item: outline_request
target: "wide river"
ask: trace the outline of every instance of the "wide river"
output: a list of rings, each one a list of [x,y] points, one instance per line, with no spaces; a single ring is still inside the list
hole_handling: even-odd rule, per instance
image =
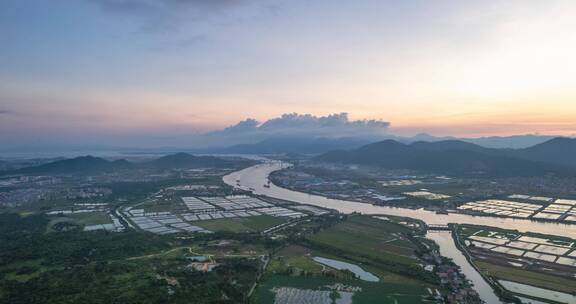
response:
[[[318,195],[314,195],[282,188],[268,182],[269,173],[285,168],[288,164],[275,161],[267,161],[267,162],[247,168],[243,170],[231,173],[223,178],[224,182],[232,186],[253,192],[254,194],[332,209],[347,214],[355,212],[366,214],[379,214],[409,217],[421,220],[430,225],[445,225],[449,223],[492,226],[507,229],[514,229],[523,232],[532,232],[564,236],[574,238],[576,234],[576,225],[547,222],[538,222],[525,219],[486,217],[452,213],[444,215],[421,209],[416,210],[373,205],[365,203],[328,198]],[[487,303],[501,303],[490,287],[468,262],[454,244],[449,234],[445,233],[433,235],[429,233],[428,237],[435,240],[440,246],[442,255],[452,258],[457,264],[461,266],[464,273],[474,284],[482,299]]]
[[[268,177],[270,173],[286,167],[286,163],[274,162],[266,162],[224,176],[223,181],[229,185],[246,190],[250,190],[255,194],[307,204],[336,210],[346,214],[357,212],[365,214],[384,214],[408,217],[419,219],[430,225],[436,224],[443,225],[450,223],[483,225],[509,229],[514,229],[524,232],[533,232],[556,235],[574,238],[576,234],[576,225],[548,222],[538,222],[525,219],[500,218],[451,213],[444,215],[421,209],[416,210],[403,208],[397,208],[382,206],[375,206],[370,204],[329,198],[318,195],[314,195],[282,188],[270,183],[270,187],[264,187],[268,182]]]

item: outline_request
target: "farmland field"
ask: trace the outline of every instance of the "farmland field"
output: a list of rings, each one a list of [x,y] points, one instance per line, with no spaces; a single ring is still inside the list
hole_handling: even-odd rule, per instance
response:
[[[507,267],[484,262],[476,262],[477,266],[484,272],[488,273],[492,276],[499,279],[507,280],[540,287],[569,293],[573,293],[576,289],[576,280],[559,277],[545,274],[538,272],[524,270],[511,267]]]
[[[421,245],[417,239],[419,231],[398,224],[399,219],[377,218],[369,216],[351,215],[308,235],[297,244],[290,245],[276,252],[271,258],[262,281],[252,299],[252,303],[275,303],[275,295],[278,303],[291,303],[295,301],[299,303],[297,298],[307,296],[324,303],[332,285],[338,283],[348,287],[338,289],[340,298],[343,303],[429,303],[426,298],[437,288],[435,281],[431,274],[420,268],[415,252]],[[365,281],[355,277],[350,271],[337,269],[315,262],[315,256],[352,264],[379,278],[378,282]],[[400,222],[406,223],[403,218]]]
[[[382,220],[365,216],[352,216],[346,221],[310,237],[311,242],[332,247],[344,251],[352,253],[357,252],[369,257],[381,259],[385,259],[404,264],[413,265],[418,261],[413,257],[416,246],[402,234],[413,232],[411,230],[402,226]]]
[[[112,221],[110,217],[107,213],[103,212],[88,212],[90,213],[86,213],[72,214],[67,216],[75,220],[79,223],[85,225],[107,224],[112,223]]]
[[[330,290],[329,286],[339,283],[354,291],[352,296],[353,304],[384,303],[382,304],[393,303],[413,304],[420,303],[435,303],[427,298],[429,294],[426,288],[415,286],[386,283],[373,283],[356,280],[348,281],[340,281],[328,278],[308,277],[280,276],[275,275],[265,277],[264,282],[260,284],[252,301],[254,303],[273,304],[275,296],[273,289],[281,287],[289,287],[301,290]]]
[[[248,232],[261,231],[266,229],[283,223],[286,221],[284,218],[274,217],[267,215],[260,215],[262,216],[257,216],[242,218],[228,218],[218,219],[199,221],[195,221],[193,224],[211,231],[220,231],[243,232]]]
[[[557,236],[528,233],[523,233],[513,230],[500,229],[496,227],[461,225],[457,227],[460,239],[466,239],[465,243],[475,263],[483,273],[497,280],[504,280],[567,293],[573,293],[576,289],[576,282],[573,278],[576,274],[576,268],[569,263],[563,264],[556,261],[573,261],[569,255],[576,244],[575,240]]]
[[[110,216],[105,212],[91,212],[87,213],[82,213],[72,214],[53,216],[50,217],[50,221],[47,227],[47,231],[49,232],[57,230],[58,226],[63,224],[72,225],[79,227],[77,225],[83,226],[94,225],[107,224],[111,224],[112,220]]]

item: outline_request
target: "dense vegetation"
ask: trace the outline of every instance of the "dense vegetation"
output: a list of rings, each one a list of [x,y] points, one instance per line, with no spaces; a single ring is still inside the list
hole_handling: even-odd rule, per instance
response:
[[[75,231],[52,233],[46,233],[47,217],[40,215],[21,216],[17,214],[0,214],[0,291],[0,303],[237,303],[245,298],[258,273],[260,265],[260,259],[233,258],[217,260],[218,266],[211,272],[200,272],[185,267],[191,262],[182,254],[173,254],[175,248],[186,245],[186,241],[179,241],[172,238],[129,231],[124,233],[86,232]],[[207,242],[217,239],[234,238],[257,244],[262,243],[262,239],[251,235],[224,233],[201,236],[197,242]],[[269,247],[277,244],[263,242]]]
[[[128,262],[97,262],[82,266],[77,266],[46,271],[36,277],[23,282],[12,280],[3,280],[2,286],[3,294],[0,301],[4,303],[237,303],[246,297],[246,293],[258,270],[256,261],[233,259],[216,268],[213,272],[205,273],[184,269],[180,260],[169,261],[163,265],[161,261],[151,260]]]
[[[248,293],[261,275],[262,263],[268,258],[271,272],[294,277],[352,281],[361,284],[349,271],[326,270],[296,250],[291,255],[280,258],[275,253],[286,248],[301,248],[328,256],[359,264],[397,284],[409,283],[415,291],[414,299],[422,299],[424,287],[436,284],[431,274],[422,271],[413,256],[419,248],[417,240],[412,239],[419,231],[395,223],[357,215],[348,216],[332,215],[316,217],[284,230],[284,238],[270,238],[255,232],[238,233],[224,230],[209,234],[195,234],[193,238],[156,235],[129,230],[121,233],[87,232],[76,230],[53,232],[47,228],[50,219],[43,215],[0,214],[0,303],[239,303],[249,301]],[[192,269],[189,257],[199,254],[208,254],[217,265],[211,273]],[[376,283],[366,291],[389,286]],[[342,238],[334,241],[335,234]],[[365,236],[359,239],[358,232]],[[362,296],[370,296],[369,291]]]

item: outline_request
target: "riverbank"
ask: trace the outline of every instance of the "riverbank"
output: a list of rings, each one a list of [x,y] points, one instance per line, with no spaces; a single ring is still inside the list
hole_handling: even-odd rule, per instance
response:
[[[323,197],[299,192],[279,187],[269,182],[268,176],[275,171],[281,169],[286,166],[279,162],[269,162],[238,171],[224,177],[224,181],[228,184],[249,190],[256,194],[335,210],[341,213],[348,214],[354,213],[388,215],[412,218],[420,220],[428,225],[445,225],[449,223],[460,224],[469,224],[519,230],[523,232],[532,232],[570,237],[576,235],[576,225],[559,223],[539,222],[523,219],[486,217],[487,216],[476,216],[456,213],[446,214],[439,214],[435,212],[418,209],[418,210],[369,205],[369,204]],[[477,269],[471,266],[466,258],[455,245],[454,240],[450,237],[451,247],[459,254],[464,264],[470,265],[470,275],[479,277],[478,282],[484,282],[489,290],[494,296],[489,303],[499,303],[499,298],[495,294],[492,288],[477,271]]]
[[[495,280],[485,274],[475,263],[470,253],[462,242],[459,234],[458,233],[458,225],[450,225],[452,229],[451,235],[457,249],[463,254],[467,261],[483,279],[486,283],[490,285],[493,290],[500,300],[506,303],[514,303],[521,304],[522,302],[514,296],[511,292],[507,291],[504,287]]]
[[[570,261],[576,262],[573,252],[576,248],[576,240],[557,236],[528,233],[522,233],[515,230],[508,230],[495,227],[464,225],[454,226],[455,236],[461,250],[466,253],[469,260],[476,268],[493,286],[498,293],[500,289],[506,294],[517,297],[526,295],[509,289],[500,282],[511,282],[525,286],[531,286],[535,289],[540,290],[540,297],[534,296],[529,297],[541,301],[551,301],[551,303],[559,303],[556,298],[569,297],[576,289],[576,283],[573,279],[576,275],[576,268],[572,265],[566,263]],[[572,301],[576,302],[576,298]]]
[[[278,187],[274,184],[264,187],[268,182],[269,173],[286,167],[280,162],[269,162],[250,167],[246,169],[232,173],[223,178],[227,184],[251,191],[255,194],[307,204],[335,210],[342,213],[349,214],[355,212],[367,214],[386,214],[419,219],[430,225],[444,225],[448,223],[471,224],[498,227],[509,229],[514,229],[525,232],[534,232],[546,234],[553,234],[568,237],[576,235],[576,225],[572,224],[536,222],[524,219],[483,217],[452,213],[446,215],[420,209],[416,210],[372,205],[361,203],[327,198],[316,195],[311,195]],[[236,180],[240,181],[238,186]]]

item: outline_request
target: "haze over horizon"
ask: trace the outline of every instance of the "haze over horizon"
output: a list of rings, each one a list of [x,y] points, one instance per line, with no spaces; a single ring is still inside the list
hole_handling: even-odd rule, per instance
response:
[[[172,145],[190,137],[229,133],[239,127],[253,128],[256,133],[243,133],[246,138],[256,134],[287,134],[283,131],[258,128],[286,113],[309,114],[312,122],[335,113],[349,113],[331,132],[353,135],[379,134],[410,135],[425,133],[441,136],[471,137],[534,134],[573,136],[576,132],[576,59],[576,18],[576,4],[572,1],[422,1],[408,2],[365,0],[357,1],[257,0],[253,1],[207,0],[142,0],[24,1],[6,0],[0,4],[0,135],[6,145],[85,144],[148,146]],[[312,135],[326,135],[325,131],[317,130]]]

